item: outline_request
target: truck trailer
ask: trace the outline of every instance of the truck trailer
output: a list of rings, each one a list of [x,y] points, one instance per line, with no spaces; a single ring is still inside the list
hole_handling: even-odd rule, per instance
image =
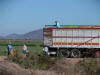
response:
[[[59,56],[70,57],[75,58],[87,56],[94,56],[92,57],[99,56],[100,54],[100,26],[94,25],[59,25],[61,26],[53,25],[45,25],[45,27],[43,29],[43,35],[44,39],[43,44],[44,42],[44,47],[43,51],[46,53],[48,53],[48,55],[54,55]]]

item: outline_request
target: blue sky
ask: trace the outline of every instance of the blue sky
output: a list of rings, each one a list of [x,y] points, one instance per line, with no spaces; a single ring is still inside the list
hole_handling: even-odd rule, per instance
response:
[[[70,25],[100,25],[100,0],[0,0],[0,35],[5,35],[14,33],[23,34],[27,32],[42,28],[43,28],[45,24],[54,24],[54,21],[57,20],[61,23],[59,24]]]

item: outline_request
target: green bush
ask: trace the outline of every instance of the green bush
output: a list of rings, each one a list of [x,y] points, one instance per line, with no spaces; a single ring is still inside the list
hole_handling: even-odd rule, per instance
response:
[[[27,55],[28,56],[24,58],[23,55],[19,55],[15,58],[16,57],[11,57],[9,60],[19,64],[20,65],[25,68],[38,69],[42,70],[40,69],[45,70],[46,70],[50,68],[51,66],[52,68],[52,66],[56,60],[52,60],[51,57],[47,56],[44,56],[42,52],[34,52],[36,53],[31,53]]]
[[[89,59],[84,59],[81,61],[77,63],[76,69],[77,71],[83,73],[80,75],[84,75],[85,72],[85,75],[98,75],[96,73],[98,69],[97,60],[93,58],[87,58]]]

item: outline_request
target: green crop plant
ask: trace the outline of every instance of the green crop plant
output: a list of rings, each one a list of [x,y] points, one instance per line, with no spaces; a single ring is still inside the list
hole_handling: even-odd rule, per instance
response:
[[[98,67],[97,60],[94,58],[89,58],[85,59],[85,57],[83,60],[78,62],[76,68],[77,71],[82,73],[80,74],[83,75],[85,74],[86,75],[96,75],[97,69],[98,71]]]

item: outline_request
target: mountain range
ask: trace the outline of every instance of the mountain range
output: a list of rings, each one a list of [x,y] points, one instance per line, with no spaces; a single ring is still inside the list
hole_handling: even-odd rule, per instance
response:
[[[39,30],[35,30],[24,34],[10,34],[6,36],[0,36],[0,39],[4,39],[9,40],[7,39],[18,40],[16,39],[21,40],[42,40],[43,38],[43,29],[37,29]]]

